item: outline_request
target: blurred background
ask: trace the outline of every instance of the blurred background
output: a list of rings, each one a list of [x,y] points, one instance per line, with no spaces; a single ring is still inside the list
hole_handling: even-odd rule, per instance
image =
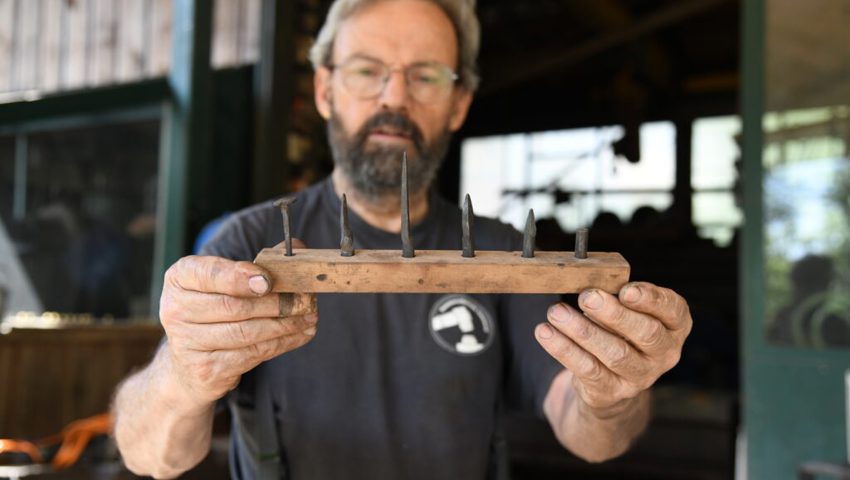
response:
[[[464,128],[454,138],[438,181],[440,193],[455,201],[470,193],[477,212],[522,227],[528,208],[535,208],[539,246],[546,250],[572,250],[576,228],[590,227],[590,250],[621,252],[632,265],[632,277],[673,288],[689,300],[695,324],[679,365],[658,382],[651,427],[627,455],[602,465],[589,465],[560,449],[545,422],[512,412],[506,418],[514,478],[779,479],[819,473],[824,478],[849,478],[845,376],[850,360],[850,0],[489,0],[476,6],[482,24],[481,85]],[[61,431],[68,423],[107,412],[111,393],[122,377],[149,360],[162,335],[155,314],[164,270],[180,256],[193,252],[210,222],[252,203],[298,190],[325,177],[332,167],[323,122],[313,105],[312,72],[306,54],[330,4],[327,0],[0,0],[0,438],[35,441]],[[0,478],[130,478],[95,423],[76,426],[92,438],[73,467],[62,470],[33,463],[33,456],[0,442]],[[212,455],[185,478],[226,478],[228,417],[220,413]],[[53,457],[56,438],[42,453]]]

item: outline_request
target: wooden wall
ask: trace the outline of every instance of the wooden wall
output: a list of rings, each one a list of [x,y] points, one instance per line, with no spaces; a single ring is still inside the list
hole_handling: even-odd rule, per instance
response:
[[[122,83],[164,75],[170,69],[172,0],[0,0],[0,102],[15,98],[25,91],[45,93]],[[216,0],[215,4],[213,41],[211,63],[216,67],[236,66],[255,62],[258,56],[260,0]]]
[[[128,326],[84,326],[54,329],[16,329],[6,334],[0,334],[0,438],[37,438],[58,432],[71,421],[107,411],[115,387],[131,371],[145,364],[150,360],[162,334],[158,324]]]

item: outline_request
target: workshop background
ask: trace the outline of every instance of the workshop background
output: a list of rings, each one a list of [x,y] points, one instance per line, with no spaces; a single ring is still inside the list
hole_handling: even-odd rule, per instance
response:
[[[586,464],[561,449],[544,422],[511,412],[506,419],[514,479],[746,479],[848,478],[847,370],[850,366],[850,31],[850,0],[490,0],[477,2],[483,33],[480,65],[483,81],[466,124],[455,138],[439,178],[439,191],[454,200],[470,192],[477,212],[521,226],[531,206],[538,217],[538,244],[544,250],[572,250],[576,228],[590,227],[590,249],[620,251],[632,264],[632,277],[673,288],[689,300],[695,324],[680,362],[655,388],[653,423],[627,455],[600,465]],[[134,478],[120,466],[114,446],[102,434],[111,393],[120,379],[149,359],[162,334],[155,317],[163,271],[179,257],[192,252],[210,222],[253,202],[297,190],[326,176],[332,165],[321,120],[312,101],[312,70],[305,55],[330,3],[324,0],[0,0],[0,438],[47,443],[35,452],[8,441],[0,442],[0,478]],[[185,478],[226,478],[227,412],[218,417],[213,452]],[[34,461],[40,452],[49,461],[60,441],[69,446],[55,468]]]

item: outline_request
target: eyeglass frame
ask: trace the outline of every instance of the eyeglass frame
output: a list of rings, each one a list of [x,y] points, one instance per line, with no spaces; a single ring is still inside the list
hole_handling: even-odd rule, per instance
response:
[[[332,73],[345,67],[345,65],[358,60],[372,62],[382,67],[384,73],[382,77],[381,86],[373,95],[359,95],[351,90],[351,87],[343,80],[343,86],[353,95],[361,99],[366,100],[377,98],[383,93],[387,86],[393,73],[398,71],[402,72],[409,95],[418,102],[423,103],[435,103],[448,97],[460,80],[459,74],[448,66],[442,63],[433,61],[417,62],[410,65],[399,67],[393,67],[378,59],[370,56],[357,54],[337,64],[329,63],[324,66]],[[418,99],[414,93],[415,89],[411,87],[411,80],[409,76],[411,69],[422,66],[429,66],[438,67],[443,73],[447,73],[448,82],[445,97],[437,100],[425,101]]]

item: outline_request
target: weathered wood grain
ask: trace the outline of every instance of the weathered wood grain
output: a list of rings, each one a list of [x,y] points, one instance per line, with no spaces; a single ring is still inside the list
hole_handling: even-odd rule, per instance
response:
[[[521,258],[521,252],[477,251],[475,258],[463,258],[460,251],[417,250],[415,258],[403,259],[398,250],[377,250],[359,251],[352,257],[342,257],[337,250],[309,249],[295,249],[292,257],[286,257],[282,248],[263,249],[254,261],[272,273],[272,290],[277,292],[442,293],[575,293],[592,286],[615,294],[629,280],[630,266],[619,253],[589,252],[586,260],[575,259],[572,252],[537,252],[534,258]]]
[[[41,33],[39,39],[41,66],[38,76],[38,88],[43,91],[54,91],[58,89],[60,82],[60,70],[62,37],[63,0],[41,0],[40,8],[42,9],[39,28]]]
[[[114,389],[127,374],[150,360],[162,336],[162,329],[156,324],[149,325],[107,326],[84,326],[50,329],[15,329],[7,334],[0,334],[0,437],[36,438],[55,433],[72,421],[107,411]]]
[[[0,92],[8,91],[12,90],[13,47],[15,0],[0,0]]]
[[[109,85],[166,75],[171,66],[172,0],[4,0],[0,0],[0,93],[26,91],[51,92]],[[211,62],[217,68],[231,67],[257,62],[259,49],[259,20],[261,0],[222,0],[215,2],[215,19]]]

